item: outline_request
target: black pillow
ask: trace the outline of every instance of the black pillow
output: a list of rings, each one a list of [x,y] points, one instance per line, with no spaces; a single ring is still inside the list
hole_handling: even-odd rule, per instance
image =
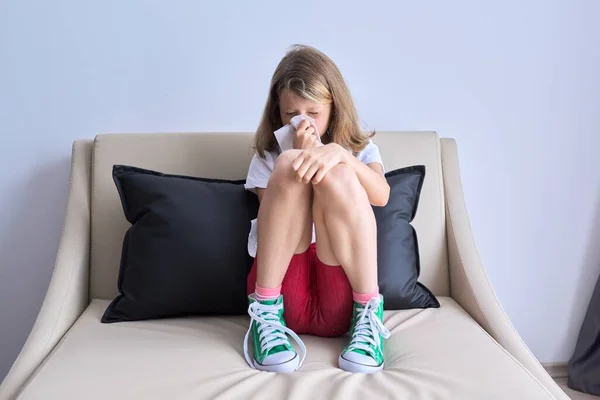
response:
[[[420,273],[419,251],[416,232],[410,223],[416,214],[419,199],[425,175],[425,166],[411,166],[391,171],[385,174],[387,181],[390,186],[390,197],[388,203],[385,207],[373,207],[377,223],[378,241],[378,275],[380,291],[385,300],[384,305],[385,309],[392,310],[420,308],[439,308],[439,302],[431,292],[423,285],[417,281]]]
[[[244,314],[247,308],[246,278],[253,260],[248,254],[247,243],[251,220],[257,216],[258,204],[256,196],[244,189],[244,181],[232,181],[169,175],[134,167],[115,165],[113,169],[113,177],[119,193],[126,218],[132,224],[124,238],[118,284],[119,295],[108,307],[101,320],[106,323],[182,316],[194,314]]]

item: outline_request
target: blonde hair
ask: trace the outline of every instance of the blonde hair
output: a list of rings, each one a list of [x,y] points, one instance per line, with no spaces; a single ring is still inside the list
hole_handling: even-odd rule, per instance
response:
[[[273,132],[283,126],[279,106],[279,99],[281,92],[285,89],[289,89],[302,98],[324,104],[332,104],[328,131],[323,137],[323,143],[336,143],[358,154],[364,148],[375,133],[367,134],[361,130],[359,119],[349,90],[337,66],[328,56],[313,47],[302,45],[293,45],[282,59],[276,69],[271,80],[269,94],[255,138],[255,151],[264,158],[264,151],[272,151],[276,149],[277,143]]]

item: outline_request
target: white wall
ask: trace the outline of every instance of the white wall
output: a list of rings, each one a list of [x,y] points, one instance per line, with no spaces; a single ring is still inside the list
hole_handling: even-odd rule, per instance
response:
[[[479,250],[501,302],[529,346],[543,362],[568,360],[600,265],[600,158],[595,155],[600,145],[600,2],[588,1],[386,1],[365,7],[365,2],[291,3],[278,2],[122,1],[83,2],[74,0],[2,1],[0,5],[0,362],[0,378],[5,374],[25,340],[41,304],[53,265],[66,199],[71,141],[104,132],[213,131],[254,130],[265,100],[269,78],[286,47],[294,43],[311,43],[326,52],[337,62],[349,82],[364,122],[379,130],[432,130],[458,140],[466,198]]]

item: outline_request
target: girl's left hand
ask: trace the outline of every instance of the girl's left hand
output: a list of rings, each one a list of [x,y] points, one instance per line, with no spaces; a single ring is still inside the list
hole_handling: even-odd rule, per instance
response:
[[[311,180],[313,184],[318,184],[333,167],[342,162],[351,154],[337,143],[331,143],[326,145],[306,150],[305,150],[292,162],[292,167],[296,172],[298,181],[308,184]]]

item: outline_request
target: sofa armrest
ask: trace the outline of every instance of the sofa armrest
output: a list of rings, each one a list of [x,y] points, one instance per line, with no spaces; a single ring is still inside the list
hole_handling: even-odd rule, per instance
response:
[[[569,399],[549,375],[525,344],[511,323],[498,300],[480,260],[472,234],[462,190],[456,144],[454,140],[443,138],[441,142],[442,165],[446,203],[446,212],[449,266],[450,270],[450,289],[451,297],[477,321],[487,332],[551,392],[556,399]]]
[[[74,142],[72,151],[71,174],[67,208],[55,265],[46,296],[30,334],[17,359],[0,387],[0,400],[9,400],[15,398],[23,386],[88,305],[88,286],[90,231],[90,181],[92,140]]]

